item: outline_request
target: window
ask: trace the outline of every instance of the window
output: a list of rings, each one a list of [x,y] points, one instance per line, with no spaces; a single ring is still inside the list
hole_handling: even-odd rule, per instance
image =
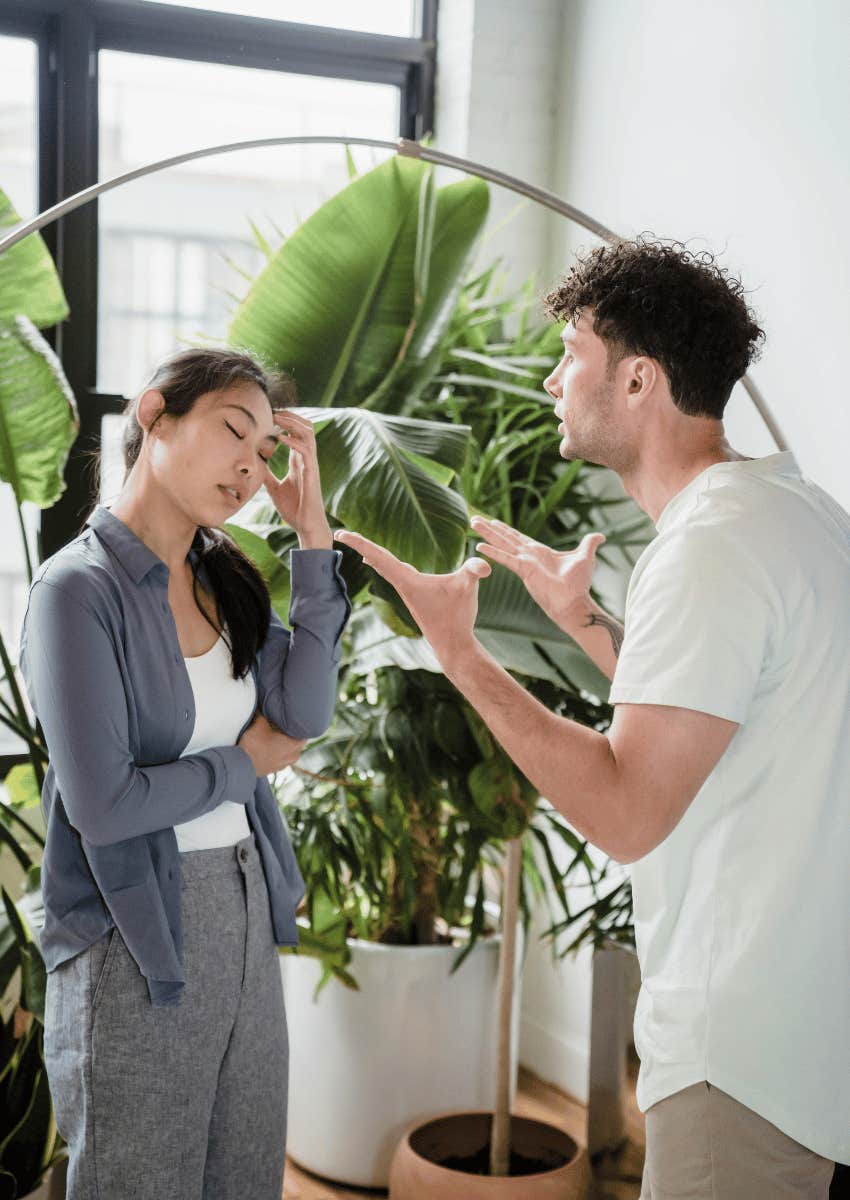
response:
[[[270,18],[290,22],[301,22],[313,25],[399,36],[412,36],[414,32],[414,5],[412,0],[357,0],[356,5],[347,0],[166,0],[182,7],[211,10],[233,14]],[[146,0],[154,4],[160,0]]]
[[[0,173],[0,185],[22,216],[32,215],[36,210],[36,179],[37,55],[35,42],[25,38],[0,36]]]
[[[0,0],[0,185],[25,217],[109,175],[189,149],[252,137],[326,133],[380,138],[420,137],[432,128],[436,0],[193,0],[135,0],[127,5],[101,0]],[[56,255],[72,318],[46,335],[56,347],[79,404],[81,432],[65,466],[65,492],[48,511],[23,506],[33,565],[77,535],[93,500],[90,451],[103,442],[101,499],[118,491],[123,474],[117,430],[124,395],[134,393],[155,361],[183,339],[222,338],[234,302],[262,261],[249,225],[252,219],[273,242],[347,180],[343,146],[306,146],[212,157],[129,185],[73,213],[43,232]],[[9,485],[0,484],[0,627],[14,658],[26,601],[27,579],[16,505]],[[0,727],[0,770],[24,758],[21,744],[12,750]],[[372,151],[354,151],[360,169],[369,169]]]
[[[182,343],[204,338],[223,339],[237,297],[247,289],[244,273],[255,275],[264,261],[251,232],[252,220],[273,245],[347,181],[344,146],[324,144],[242,151],[199,160],[131,183],[100,199],[98,365],[98,388],[131,396],[142,385],[155,361]],[[100,55],[100,178],[108,178],[150,161],[195,148],[253,138],[306,134],[344,134],[394,140],[399,126],[399,89],[390,85],[176,60],[104,50]]]

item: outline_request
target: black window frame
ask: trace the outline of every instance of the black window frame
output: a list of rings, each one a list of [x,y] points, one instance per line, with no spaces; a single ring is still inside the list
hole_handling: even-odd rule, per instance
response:
[[[35,41],[38,49],[38,205],[40,212],[98,180],[98,51],[119,50],[171,58],[390,84],[400,88],[400,137],[419,139],[433,130],[437,0],[416,0],[415,15],[422,36],[402,38],[131,0],[0,0],[0,35],[25,36]],[[125,398],[97,392],[98,255],[98,208],[95,200],[45,229],[45,239],[57,265],[70,308],[70,319],[46,334],[62,362],[80,409],[80,432],[70,452],[65,472],[66,490],[56,504],[42,512],[37,554],[40,562],[76,536],[94,501],[90,453],[99,447],[102,416],[121,411]]]

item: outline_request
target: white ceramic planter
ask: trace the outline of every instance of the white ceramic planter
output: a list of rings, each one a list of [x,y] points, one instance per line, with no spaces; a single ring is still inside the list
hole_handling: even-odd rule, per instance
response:
[[[287,1152],[301,1167],[336,1181],[362,1187],[387,1187],[393,1151],[410,1125],[451,1108],[461,1110],[492,1109],[495,1101],[497,987],[500,936],[482,939],[454,976],[449,974],[457,947],[398,947],[350,940],[352,973],[361,987],[356,993],[332,979],[314,1002],[313,995],[321,973],[317,961],[305,956],[280,956],[290,1038],[290,1074]],[[518,931],[516,996],[512,1029],[513,1094],[515,1087],[519,1021],[519,967],[522,957],[522,929]]]

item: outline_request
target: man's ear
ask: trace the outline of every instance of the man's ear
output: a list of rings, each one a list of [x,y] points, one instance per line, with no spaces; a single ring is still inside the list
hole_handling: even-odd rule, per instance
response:
[[[165,399],[161,392],[153,388],[147,388],[139,398],[136,410],[136,417],[139,424],[146,432],[150,431],[151,425],[160,412],[165,409]]]
[[[659,368],[653,359],[643,356],[633,358],[628,367],[628,373],[626,383],[626,404],[631,409],[635,409],[644,403],[653,390],[658,379]]]

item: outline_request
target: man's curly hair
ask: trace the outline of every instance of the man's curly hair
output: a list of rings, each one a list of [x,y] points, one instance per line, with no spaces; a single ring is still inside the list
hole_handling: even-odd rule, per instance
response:
[[[545,298],[546,312],[557,320],[574,321],[580,308],[591,309],[593,331],[607,343],[609,373],[624,356],[645,355],[656,360],[665,372],[674,402],[684,414],[721,419],[733,386],[759,356],[765,335],[745,303],[742,282],[721,269],[710,252],[692,253],[680,242],[665,243],[640,236],[634,240],[625,239],[593,249],[579,258],[561,284]]]

